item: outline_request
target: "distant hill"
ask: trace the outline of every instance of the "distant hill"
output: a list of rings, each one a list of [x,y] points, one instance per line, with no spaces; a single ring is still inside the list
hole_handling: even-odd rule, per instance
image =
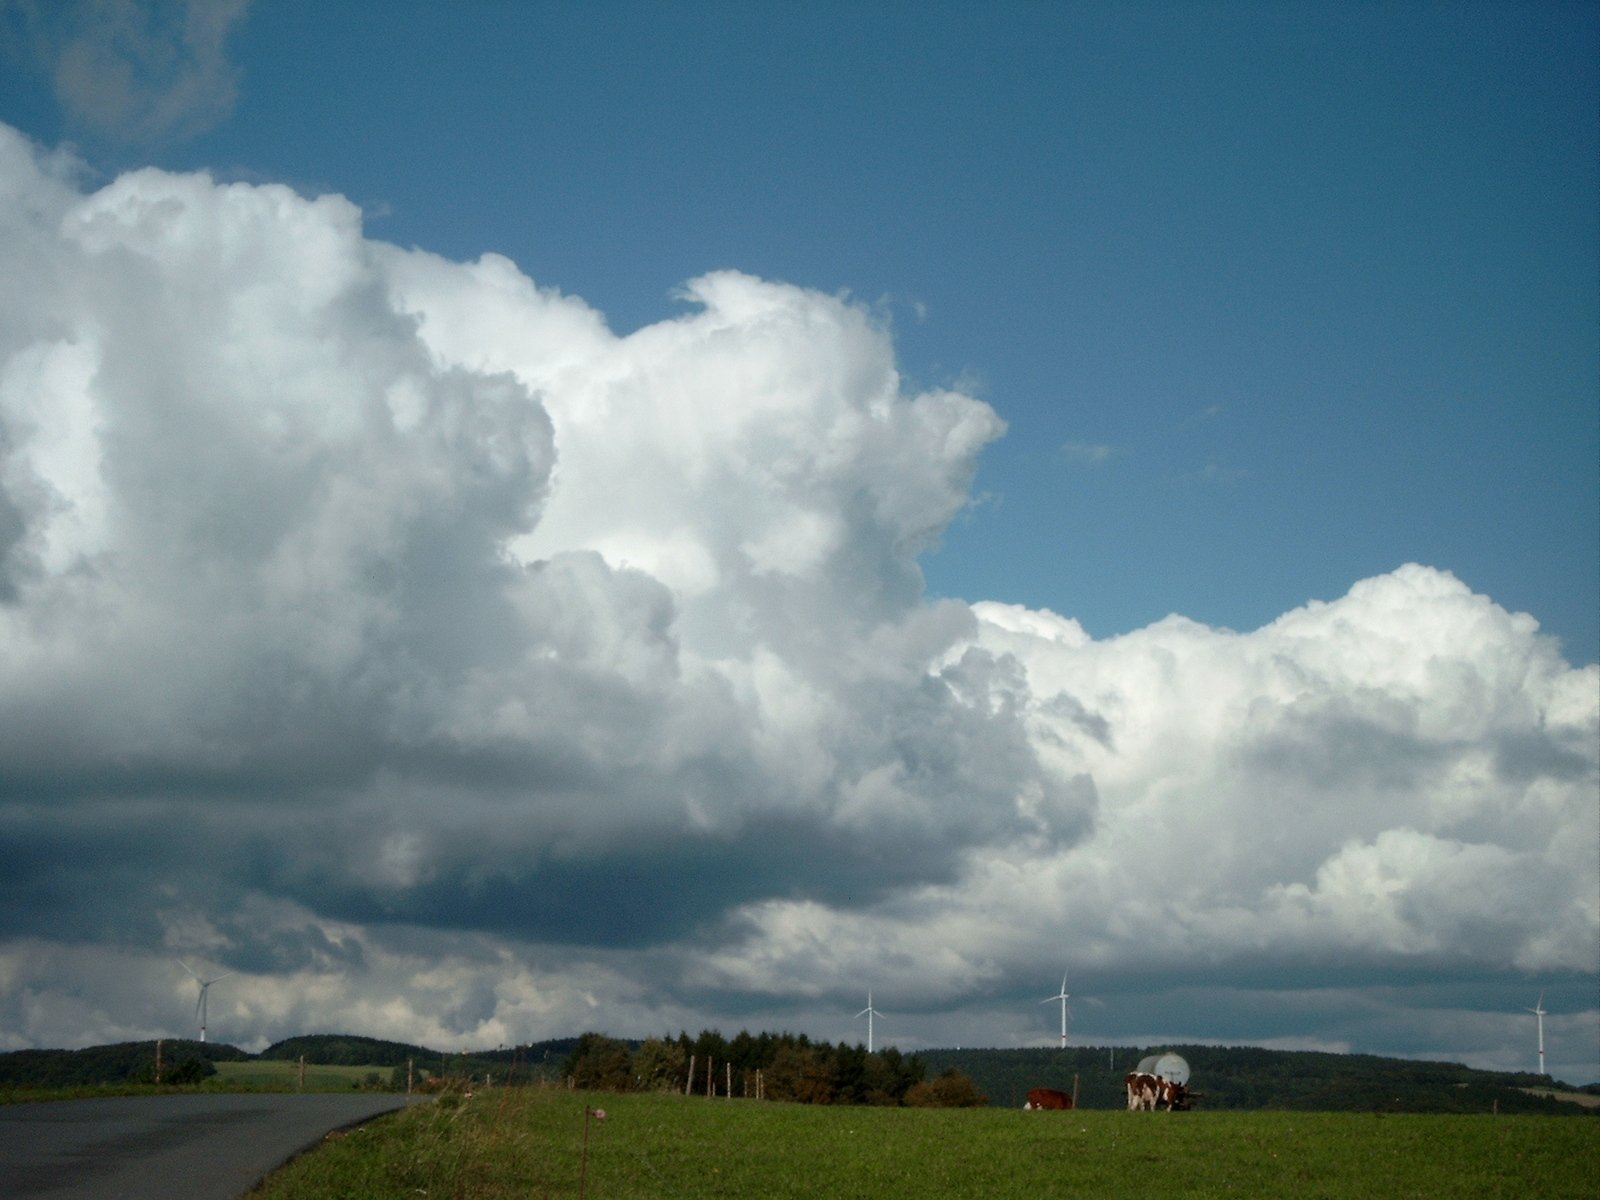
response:
[[[296,1061],[302,1056],[309,1065],[361,1065],[400,1066],[411,1060],[439,1059],[441,1052],[416,1045],[388,1041],[356,1035],[342,1034],[323,1035],[319,1034],[293,1037],[277,1042],[263,1050],[255,1057],[268,1060]]]
[[[158,1047],[155,1041],[141,1041],[71,1050],[49,1049],[16,1051],[0,1054],[0,1086],[21,1087],[76,1087],[125,1082],[152,1076]],[[160,1045],[165,1078],[191,1060],[202,1063],[245,1060],[252,1056],[230,1044],[166,1038]],[[214,1069],[205,1065],[198,1074],[209,1075]]]
[[[1151,1048],[1070,1047],[1066,1049],[936,1049],[917,1052],[930,1080],[953,1067],[968,1076],[994,1107],[1020,1107],[1028,1089],[1042,1086],[1071,1092],[1075,1075],[1082,1108],[1120,1108],[1125,1104],[1122,1077],[1146,1055],[1171,1051],[1182,1055],[1191,1067],[1190,1085],[1202,1109],[1289,1109],[1335,1111],[1482,1112],[1600,1115],[1600,1109],[1575,1102],[1592,1099],[1600,1106],[1600,1084],[1576,1089],[1536,1074],[1480,1071],[1453,1063],[1240,1047],[1173,1045]],[[553,1039],[521,1046],[458,1053],[350,1034],[319,1034],[285,1039],[254,1056],[229,1044],[173,1039],[161,1043],[165,1078],[188,1062],[190,1074],[211,1075],[211,1063],[259,1058],[312,1064],[398,1068],[401,1087],[408,1062],[420,1077],[439,1075],[518,1082],[560,1077],[578,1038]],[[0,1088],[78,1087],[148,1079],[156,1056],[156,1042],[144,1041],[74,1050],[28,1050],[0,1053]]]
[[[1147,1049],[1117,1048],[920,1050],[931,1076],[951,1067],[964,1071],[989,1098],[990,1106],[1020,1107],[1030,1087],[1050,1087],[1070,1092],[1077,1075],[1080,1107],[1117,1108],[1126,1105],[1122,1079],[1144,1056],[1171,1051],[1182,1055],[1191,1068],[1190,1089],[1200,1094],[1195,1106],[1207,1109],[1284,1109],[1344,1111],[1593,1113],[1590,1109],[1523,1089],[1550,1090],[1553,1081],[1537,1074],[1479,1071],[1456,1063],[1411,1061],[1377,1056],[1269,1050],[1253,1047],[1171,1045]]]
[[[164,1080],[173,1081],[173,1073],[193,1061],[182,1077],[189,1083],[215,1073],[210,1063],[259,1059],[295,1062],[303,1055],[308,1065],[365,1066],[400,1068],[412,1063],[419,1077],[438,1074],[519,1081],[558,1075],[577,1038],[554,1039],[526,1046],[461,1054],[356,1035],[305,1035],[280,1041],[256,1055],[224,1043],[165,1038],[161,1045]],[[40,1049],[0,1053],[0,1088],[65,1088],[152,1081],[157,1042],[142,1041],[72,1050]]]
[[[303,1055],[309,1065],[372,1065],[398,1067],[410,1064],[427,1073],[480,1077],[488,1074],[500,1079],[514,1067],[518,1078],[557,1073],[578,1039],[574,1038],[552,1039],[524,1046],[458,1052],[454,1053],[416,1045],[347,1034],[319,1034],[293,1037],[269,1046],[257,1056],[262,1059],[296,1061]]]

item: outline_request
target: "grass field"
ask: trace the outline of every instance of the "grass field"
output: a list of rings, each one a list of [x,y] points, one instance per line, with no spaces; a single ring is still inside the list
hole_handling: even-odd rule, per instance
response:
[[[268,1060],[216,1062],[217,1074],[210,1082],[215,1086],[226,1088],[252,1088],[277,1091],[299,1089],[299,1066],[296,1062]],[[367,1081],[370,1076],[376,1074],[382,1085],[387,1088],[393,1068],[376,1066],[306,1065],[303,1091],[347,1091]]]
[[[669,1200],[674,1197],[853,1198],[924,1200],[1043,1196],[1279,1197],[1312,1198],[1435,1197],[1469,1192],[1475,1199],[1593,1197],[1600,1160],[1600,1128],[1585,1118],[1220,1112],[1179,1114],[1096,1111],[1029,1113],[1011,1109],[935,1110],[818,1107],[649,1095],[588,1095],[557,1090],[501,1089],[419,1106],[337,1136],[267,1180],[257,1200],[358,1200],[365,1197],[423,1196],[473,1200],[504,1197],[573,1197],[583,1192],[596,1200]],[[587,1170],[582,1167],[586,1104],[605,1109],[606,1119],[588,1124]]]
[[[123,1095],[161,1095],[175,1092],[262,1091],[282,1092],[302,1090],[297,1063],[266,1060],[216,1062],[217,1074],[197,1083],[178,1087],[128,1082],[50,1087],[20,1086],[0,1086],[0,1103],[30,1103]],[[393,1068],[376,1066],[320,1066],[307,1064],[303,1090],[309,1092],[349,1091],[366,1083],[374,1072],[386,1088]]]

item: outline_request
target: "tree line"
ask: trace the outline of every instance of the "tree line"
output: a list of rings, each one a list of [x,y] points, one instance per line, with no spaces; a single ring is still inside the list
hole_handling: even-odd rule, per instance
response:
[[[730,1039],[714,1029],[692,1037],[685,1031],[675,1037],[652,1037],[636,1044],[597,1033],[582,1034],[564,1063],[564,1075],[575,1088],[615,1092],[654,1091],[755,1098],[808,1104],[943,1107],[968,1107],[986,1104],[986,1099],[963,1073],[953,1068],[929,1081],[923,1059],[892,1047],[870,1053],[860,1044],[814,1042],[803,1034],[742,1032]]]
[[[22,1050],[0,1054],[0,1086],[30,1088],[58,1088],[96,1086],[105,1083],[131,1083],[194,1084],[216,1073],[213,1062],[242,1060],[251,1057],[247,1052],[223,1043],[204,1043],[187,1039],[166,1039],[105,1045],[76,1050]],[[158,1055],[161,1063],[159,1081],[157,1075]]]
[[[1480,1071],[1459,1064],[1239,1046],[1089,1047],[1010,1049],[931,1049],[907,1056],[893,1046],[869,1055],[861,1045],[815,1043],[804,1035],[742,1032],[730,1040],[715,1030],[627,1042],[596,1033],[491,1050],[451,1052],[351,1035],[322,1035],[285,1040],[255,1055],[225,1043],[166,1038],[161,1044],[161,1084],[197,1083],[216,1073],[212,1063],[256,1058],[393,1068],[384,1084],[399,1091],[430,1078],[467,1084],[560,1085],[615,1091],[686,1091],[692,1059],[694,1094],[706,1095],[708,1062],[714,1095],[755,1096],[802,1103],[928,1106],[1021,1106],[1028,1089],[1042,1086],[1078,1094],[1081,1108],[1118,1108],[1124,1106],[1123,1077],[1144,1055],[1173,1050],[1186,1058],[1200,1108],[1600,1114],[1541,1094],[1553,1087],[1600,1095],[1600,1084],[1574,1089],[1539,1074]],[[37,1089],[154,1082],[158,1042],[148,1040],[74,1050],[25,1050],[0,1053],[0,1088]]]
[[[1030,1087],[1051,1087],[1071,1093],[1077,1082],[1081,1108],[1119,1108],[1125,1105],[1124,1077],[1143,1057],[1171,1051],[1183,1056],[1191,1070],[1189,1085],[1200,1109],[1273,1109],[1319,1111],[1538,1113],[1590,1116],[1600,1112],[1538,1094],[1550,1088],[1595,1093],[1600,1087],[1572,1088],[1532,1072],[1497,1072],[1474,1069],[1458,1063],[1404,1060],[1372,1055],[1280,1050],[1246,1046],[1175,1045],[1143,1049],[1134,1047],[927,1050],[922,1055],[930,1070],[957,1068],[969,1075],[997,1107],[1020,1107]]]

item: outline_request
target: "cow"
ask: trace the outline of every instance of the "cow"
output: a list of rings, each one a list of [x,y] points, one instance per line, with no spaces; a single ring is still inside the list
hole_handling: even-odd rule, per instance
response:
[[[1044,1088],[1029,1089],[1027,1096],[1027,1101],[1023,1107],[1027,1110],[1069,1110],[1073,1108],[1073,1100],[1070,1095],[1059,1090]]]
[[[1149,1110],[1153,1111],[1165,1083],[1160,1077],[1145,1072],[1131,1072],[1125,1076],[1125,1085],[1127,1096],[1127,1106],[1130,1111]]]
[[[1157,1075],[1134,1071],[1125,1077],[1129,1111],[1145,1110],[1152,1111],[1159,1107],[1169,1112],[1187,1108],[1188,1091],[1186,1087]]]

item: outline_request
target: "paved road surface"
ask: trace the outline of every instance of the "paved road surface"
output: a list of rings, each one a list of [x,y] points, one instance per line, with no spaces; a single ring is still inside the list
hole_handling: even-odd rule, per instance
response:
[[[404,1105],[411,1098],[397,1094],[210,1094],[110,1098],[0,1105],[0,1198],[11,1200],[236,1200],[269,1172],[300,1151],[316,1144],[327,1131],[355,1124]]]

